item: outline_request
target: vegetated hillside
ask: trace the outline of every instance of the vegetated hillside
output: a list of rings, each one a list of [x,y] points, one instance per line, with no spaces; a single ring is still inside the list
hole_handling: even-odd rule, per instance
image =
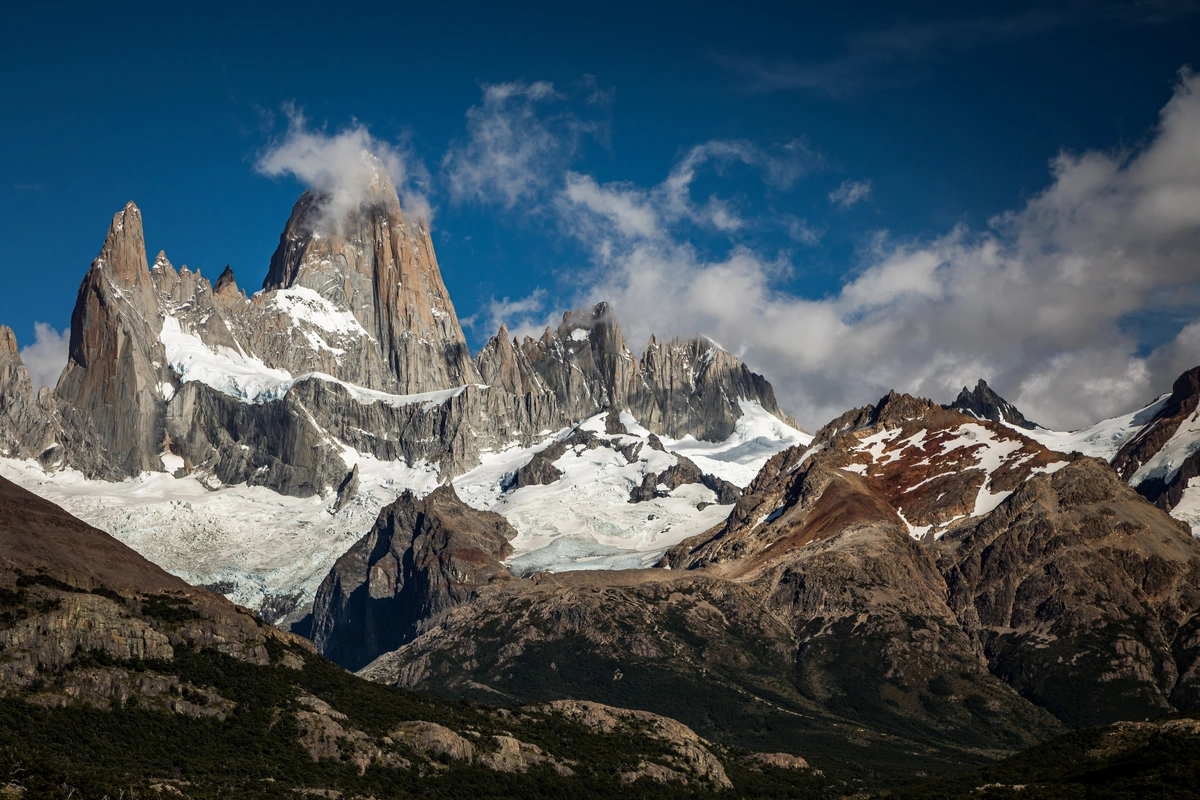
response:
[[[1069,733],[986,767],[909,784],[879,793],[897,800],[919,800],[962,797],[1019,798],[1023,800],[1055,800],[1071,798],[1091,798],[1095,800],[1137,800],[1153,797],[1187,800],[1200,797],[1200,718],[1195,714],[1167,716],[1153,721],[1127,722]]]
[[[314,652],[306,640],[278,631],[218,595],[188,585],[158,569],[112,538],[0,478],[0,791],[15,797],[289,797],[316,792],[321,796],[632,797],[823,795],[834,782],[849,792],[854,779],[831,778],[788,754],[756,754],[710,744],[673,719],[584,701],[503,708],[457,703],[363,681]]]

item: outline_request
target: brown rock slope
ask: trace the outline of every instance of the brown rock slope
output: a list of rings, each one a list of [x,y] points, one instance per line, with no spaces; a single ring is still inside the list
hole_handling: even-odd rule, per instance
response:
[[[105,534],[0,477],[0,762],[7,777],[4,793],[16,796],[137,796],[167,794],[195,798],[261,796],[264,782],[276,793],[336,796],[348,785],[373,796],[419,796],[434,786],[455,795],[483,782],[505,781],[498,793],[510,796],[534,786],[551,795],[575,796],[583,785],[606,796],[642,796],[655,782],[677,784],[696,796],[733,787],[723,762],[729,754],[671,718],[592,703],[564,702],[500,710],[448,702],[362,681],[312,652],[308,641],[275,630],[220,597],[167,574]],[[426,498],[419,513],[437,522],[424,525],[397,512],[389,520],[394,529],[419,531],[417,552],[437,554],[439,578],[460,585],[469,563],[504,553],[503,525],[480,528],[452,519],[459,504],[448,488]],[[373,560],[386,580],[397,578],[384,561]]]
[[[266,642],[272,638],[289,644],[302,641],[262,624],[249,612],[212,593],[191,586],[161,570],[112,537],[81,522],[55,506],[0,477],[0,627],[0,691],[8,692],[44,683],[44,674],[63,669],[87,653],[111,660],[136,659],[170,661],[179,648],[205,647],[257,665],[270,663]],[[77,671],[44,689],[47,703],[82,696],[102,705],[113,699],[125,700],[139,681],[121,668],[95,669],[81,677]]]
[[[875,406],[853,411],[823,429],[811,446],[777,454],[745,492],[725,524],[675,547],[662,562],[671,569],[618,573],[565,573],[480,590],[479,598],[427,623],[427,632],[363,670],[370,678],[457,695],[519,699],[585,698],[673,714],[694,726],[763,748],[811,751],[849,740],[871,747],[875,757],[892,758],[897,750],[951,759],[977,758],[1017,748],[1066,726],[1141,716],[1193,705],[1200,547],[1179,525],[1133,492],[1102,462],[1054,453],[1003,425],[970,417],[917,398],[891,394]]]

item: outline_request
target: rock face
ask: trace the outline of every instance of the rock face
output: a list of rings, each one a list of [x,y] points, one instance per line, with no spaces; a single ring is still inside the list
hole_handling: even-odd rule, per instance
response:
[[[394,377],[397,394],[409,394],[449,388],[480,381],[438,266],[426,222],[410,227],[402,216],[396,191],[382,164],[366,155],[374,176],[366,199],[341,219],[328,219],[328,198],[307,191],[298,201],[285,228],[263,284],[264,291],[307,288],[342,309],[348,310],[371,338],[377,342],[383,358]]]
[[[40,457],[53,443],[53,433],[24,363],[20,358],[16,338],[11,329],[0,325],[0,455],[11,457]],[[48,458],[54,457],[51,452],[46,454]]]
[[[451,485],[444,485],[420,500],[409,491],[381,512],[375,527],[338,560],[316,595],[312,629],[314,642],[323,654],[355,670],[380,653],[395,649],[416,635],[421,623],[474,598],[483,586],[512,579],[500,561],[513,551],[508,543],[517,533],[499,514],[477,511],[460,502]]]
[[[1124,444],[1111,463],[1122,478],[1134,485],[1143,496],[1168,511],[1179,505],[1191,479],[1200,477],[1200,415],[1197,410],[1200,399],[1200,366],[1182,374],[1175,382],[1165,403],[1147,424]]]
[[[653,336],[639,360],[629,349],[611,308],[603,302],[588,310],[567,312],[557,330],[546,329],[541,338],[509,343],[506,327],[488,342],[475,361],[480,374],[497,381],[511,391],[551,393],[568,419],[580,420],[605,409],[629,410],[638,422],[652,432],[678,439],[689,434],[703,440],[722,441],[730,436],[742,414],[740,401],[753,401],[794,428],[797,424],[779,409],[771,385],[730,354],[703,337],[661,343]]]
[[[964,387],[954,402],[945,408],[955,409],[972,415],[980,419],[985,419],[997,422],[1005,422],[1030,430],[1035,429],[1038,425],[1026,419],[1020,411],[993,391],[981,377],[973,390]]]
[[[159,387],[167,381],[166,356],[159,337],[162,328],[154,286],[148,269],[140,210],[131,202],[112,219],[103,247],[81,284],[72,318],[68,362],[55,390],[69,441],[64,443],[69,462],[90,477],[116,478],[162,468],[159,456],[165,445],[165,402]]]
[[[1141,499],[1103,461],[1080,458],[1052,475],[1041,475],[1027,482],[993,513],[972,525],[954,530],[939,542],[939,562],[949,589],[948,601],[968,632],[982,645],[992,672],[1074,728],[1155,715],[1200,704],[1200,547],[1187,529]]]

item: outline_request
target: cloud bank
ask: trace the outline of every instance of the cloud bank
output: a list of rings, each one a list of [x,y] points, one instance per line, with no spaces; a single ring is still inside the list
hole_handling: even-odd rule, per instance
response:
[[[601,183],[587,175],[567,171],[556,201],[563,227],[591,252],[592,268],[585,288],[572,298],[577,303],[610,300],[634,347],[650,334],[707,334],[742,357],[774,383],[784,405],[809,427],[816,427],[849,407],[873,401],[892,388],[947,401],[963,386],[983,377],[1035,421],[1071,429],[1135,408],[1167,388],[1178,374],[1200,362],[1200,320],[1185,326],[1169,341],[1145,353],[1130,319],[1166,309],[1196,317],[1200,296],[1200,79],[1184,70],[1147,143],[1137,151],[1061,153],[1051,163],[1051,184],[1021,207],[993,219],[985,231],[959,227],[930,240],[894,242],[880,234],[861,265],[834,296],[812,300],[777,288],[793,273],[790,262],[737,240],[726,253],[714,258],[688,241],[694,226],[735,234],[748,222],[720,198],[693,201],[688,189],[700,163],[747,158],[737,143],[708,143],[687,152],[661,185],[647,189],[626,183]],[[544,310],[535,303],[508,315],[510,329],[536,323]],[[832,200],[854,196],[845,183]]]
[[[392,144],[374,137],[364,125],[354,124],[334,134],[311,128],[303,113],[289,106],[286,111],[289,120],[286,133],[269,147],[257,160],[255,168],[259,173],[272,177],[291,175],[321,196],[323,222],[338,223],[389,182],[397,190],[404,213],[428,220],[432,214],[427,194],[429,176],[423,165],[403,146]]]
[[[28,370],[35,392],[44,386],[54,387],[67,363],[69,347],[69,329],[59,332],[47,323],[34,322],[35,342],[20,349],[19,355]]]

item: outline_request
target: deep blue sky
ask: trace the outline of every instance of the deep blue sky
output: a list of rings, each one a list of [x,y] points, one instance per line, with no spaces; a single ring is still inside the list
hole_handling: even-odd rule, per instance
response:
[[[131,198],[142,208],[151,258],[158,249],[213,278],[230,262],[243,287],[258,288],[300,184],[257,174],[253,162],[285,128],[284,103],[293,103],[331,133],[357,120],[382,140],[405,138],[430,170],[439,261],[461,317],[469,317],[493,297],[523,297],[538,286],[565,298],[585,256],[543,210],[452,200],[438,168],[450,142],[465,136],[465,112],[480,103],[481,85],[517,80],[553,82],[567,97],[561,104],[606,125],[605,136],[585,139],[571,167],[600,180],[656,185],[691,146],[714,139],[745,139],[763,147],[799,139],[821,157],[820,166],[788,190],[763,190],[757,177],[731,169],[719,189],[750,209],[795,214],[825,232],[819,244],[801,247],[765,231],[760,246],[786,248],[795,270],[780,288],[815,299],[836,291],[879,229],[901,238],[937,236],[959,223],[982,228],[991,215],[1015,207],[1048,184],[1048,161],[1059,151],[1136,145],[1153,126],[1182,65],[1200,62],[1199,19],[1186,3],[1040,5],[929,3],[898,12],[894,3],[593,4],[590,8],[555,5],[339,4],[207,5],[191,14],[129,3],[84,8],[8,8],[0,60],[0,224],[6,246],[0,316],[27,345],[36,320],[67,327],[78,283],[99,248],[111,215]],[[827,194],[848,179],[871,181],[871,196],[847,210],[830,203]],[[774,69],[773,75],[823,75],[824,87],[765,85],[754,64]],[[582,108],[583,76],[612,94],[606,108]],[[491,331],[470,330],[474,348]]]

